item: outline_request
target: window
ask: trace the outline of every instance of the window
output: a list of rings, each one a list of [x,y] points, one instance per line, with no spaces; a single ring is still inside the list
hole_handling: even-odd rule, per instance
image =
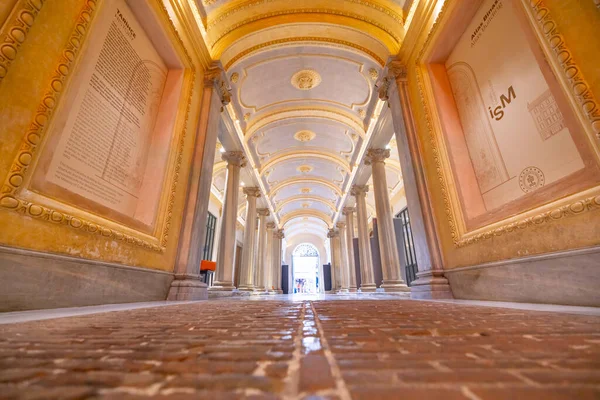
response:
[[[208,212],[207,224],[206,229],[207,229],[206,234],[203,257],[204,260],[212,260],[212,256],[214,245],[215,234],[216,226],[217,219],[212,213]]]

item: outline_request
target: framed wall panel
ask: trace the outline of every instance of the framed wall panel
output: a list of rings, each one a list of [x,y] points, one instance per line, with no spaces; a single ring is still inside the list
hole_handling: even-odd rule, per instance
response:
[[[35,218],[160,252],[164,251],[167,244],[182,158],[183,146],[192,98],[195,72],[192,62],[161,1],[107,0],[82,0],[82,9],[45,94],[40,101],[35,118],[25,136],[4,184],[0,204],[5,208]]]
[[[548,50],[557,45],[559,36],[546,34],[552,25],[542,1],[533,2],[516,0],[483,0],[463,2],[446,2],[417,59],[417,78],[428,121],[431,145],[438,149],[437,169],[444,194],[454,244],[459,247],[533,225],[594,209],[600,208],[600,151],[597,120],[589,110],[598,106],[590,91],[586,92],[586,106],[578,97],[584,89],[585,81],[579,72],[574,83],[574,70],[560,64],[566,53]]]

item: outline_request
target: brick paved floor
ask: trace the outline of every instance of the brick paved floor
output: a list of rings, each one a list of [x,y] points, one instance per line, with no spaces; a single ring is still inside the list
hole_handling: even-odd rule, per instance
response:
[[[404,300],[365,300],[283,301],[222,300],[81,316],[0,326],[0,398],[44,399],[48,398],[173,399],[197,398],[216,399],[252,398],[257,399],[496,399],[600,399],[600,317],[540,312]]]

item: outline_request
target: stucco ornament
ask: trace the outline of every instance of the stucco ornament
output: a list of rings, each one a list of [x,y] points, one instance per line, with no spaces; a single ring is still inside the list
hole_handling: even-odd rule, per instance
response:
[[[291,84],[296,88],[300,90],[309,90],[314,88],[318,86],[321,82],[321,76],[315,70],[307,69],[296,72],[291,79]]]
[[[302,131],[298,131],[294,136],[294,139],[301,142],[308,142],[312,140],[317,136],[314,132],[307,130],[300,130]]]

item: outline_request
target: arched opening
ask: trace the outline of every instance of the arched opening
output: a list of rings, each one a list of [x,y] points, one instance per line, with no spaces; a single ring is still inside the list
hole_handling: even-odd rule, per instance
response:
[[[319,274],[320,258],[319,253],[316,247],[309,243],[302,243],[295,248],[292,254],[292,268],[293,272],[292,287],[291,293],[298,294],[315,294],[321,292],[322,281]]]

